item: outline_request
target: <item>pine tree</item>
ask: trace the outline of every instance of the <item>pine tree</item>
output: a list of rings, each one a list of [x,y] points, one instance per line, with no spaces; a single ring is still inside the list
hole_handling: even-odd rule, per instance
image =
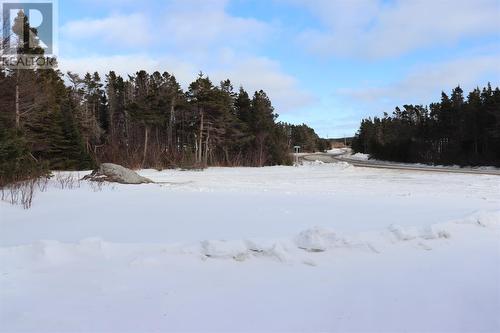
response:
[[[478,87],[469,93],[465,101],[461,87],[454,88],[450,98],[443,91],[440,103],[432,103],[428,108],[421,106],[405,105],[403,110],[396,108],[391,118],[386,114],[382,120],[376,118],[363,120],[359,130],[353,142],[353,150],[368,153],[376,158],[406,162],[414,162],[469,165],[500,165],[500,128],[499,124],[500,112],[499,101],[489,84],[481,91]]]
[[[270,134],[272,133],[276,116],[270,100],[264,91],[260,90],[254,94],[251,105],[252,112],[253,118],[252,116],[251,129],[255,138],[256,157],[257,165],[262,167],[266,162],[268,158],[266,148]]]

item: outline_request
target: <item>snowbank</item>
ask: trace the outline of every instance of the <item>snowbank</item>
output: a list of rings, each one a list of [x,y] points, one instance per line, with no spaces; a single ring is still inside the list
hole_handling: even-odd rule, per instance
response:
[[[288,238],[266,239],[220,240],[204,240],[200,242],[198,247],[192,243],[158,244],[147,246],[140,244],[125,244],[108,242],[96,237],[84,239],[76,243],[65,243],[54,240],[41,240],[28,245],[22,245],[11,247],[0,247],[0,257],[7,262],[6,258],[13,255],[22,258],[15,265],[24,265],[41,261],[51,265],[55,264],[60,265],[66,264],[78,257],[87,257],[100,256],[110,259],[120,256],[129,252],[120,250],[128,248],[132,252],[138,251],[133,257],[145,255],[144,248],[159,252],[157,254],[193,255],[197,258],[226,259],[241,261],[253,258],[274,257],[282,261],[293,260],[302,258],[304,253],[335,251],[342,249],[357,250],[363,248],[373,249],[372,243],[376,243],[388,250],[398,242],[407,243],[424,241],[447,241],[452,239],[452,233],[458,233],[462,236],[471,231],[470,227],[488,228],[494,232],[500,232],[500,210],[496,211],[481,211],[456,220],[435,224],[426,227],[391,225],[380,231],[372,230],[350,235],[345,233],[339,234],[330,229],[317,226],[300,232],[296,235]]]
[[[369,154],[358,153],[355,153],[355,154],[349,156],[350,159],[358,160],[363,161],[369,160],[370,156]]]
[[[299,234],[296,239],[297,246],[302,249],[313,252],[319,252],[324,251],[331,247],[335,243],[336,239],[335,233],[331,230],[317,227],[303,231]]]

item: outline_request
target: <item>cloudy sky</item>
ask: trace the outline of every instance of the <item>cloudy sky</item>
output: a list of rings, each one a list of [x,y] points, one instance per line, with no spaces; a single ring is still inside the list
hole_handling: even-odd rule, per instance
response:
[[[500,86],[500,0],[170,0],[59,0],[59,53],[61,69],[79,72],[96,71],[104,73],[112,69],[122,74],[133,73],[139,69],[173,72],[185,88],[201,70],[215,82],[230,77],[235,87],[242,85],[249,91],[264,89],[270,96],[281,120],[296,123],[304,122],[315,128],[320,135],[331,137],[353,135],[361,118],[391,112],[395,106],[408,103],[425,104],[439,99],[441,90],[447,91],[459,84],[465,89],[485,85],[488,81]]]

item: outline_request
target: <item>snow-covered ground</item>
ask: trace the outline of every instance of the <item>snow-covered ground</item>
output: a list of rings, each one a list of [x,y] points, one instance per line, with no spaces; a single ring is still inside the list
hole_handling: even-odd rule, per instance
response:
[[[168,171],[142,170],[140,174],[162,183],[142,185],[107,185],[100,189],[83,181],[71,189],[60,189],[55,179],[45,192],[36,194],[33,206],[29,211],[0,201],[0,332],[155,332],[176,331],[387,332],[499,332],[500,326],[500,177],[355,168],[345,163],[328,164],[312,163],[298,167],[234,168],[213,168],[203,171]]]
[[[356,153],[349,156],[347,157],[351,159],[365,161],[369,159],[371,155],[367,154],[360,153]]]

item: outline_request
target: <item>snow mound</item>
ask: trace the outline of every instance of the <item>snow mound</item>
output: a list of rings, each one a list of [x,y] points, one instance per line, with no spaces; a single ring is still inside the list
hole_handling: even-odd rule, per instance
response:
[[[352,165],[346,162],[341,161],[343,162],[337,162],[330,165],[335,169],[342,170],[346,169],[351,168],[352,168]]]
[[[370,157],[370,155],[369,154],[358,153],[354,154],[348,157],[355,160],[363,160],[365,161],[369,159]]]
[[[80,251],[90,255],[97,255],[103,252],[104,249],[106,245],[104,241],[101,238],[97,237],[90,237],[81,240],[78,247]]]
[[[58,241],[50,240],[41,240],[36,242],[31,245],[31,250],[33,255],[33,259],[50,264],[57,265],[66,263],[71,261],[74,257],[74,253],[64,244]]]
[[[421,229],[419,237],[424,239],[427,240],[432,240],[442,238],[447,239],[451,237],[451,236],[450,232],[446,230],[443,226],[433,225]]]
[[[290,260],[289,252],[290,248],[285,242],[277,241],[255,240],[246,240],[246,244],[249,251],[254,255],[260,256],[258,255],[274,258],[281,262],[286,262]]]
[[[326,153],[333,154],[343,154],[349,151],[351,149],[347,148],[334,148],[326,151],[328,152]]]
[[[401,227],[403,226],[393,224],[387,228],[397,241],[406,241],[415,240],[419,238],[426,240],[433,240],[441,238],[445,238],[446,239],[451,237],[450,233],[442,226],[437,225],[433,225],[426,227],[420,229],[415,227]]]
[[[397,225],[393,224],[388,227],[388,230],[395,236],[396,240],[402,241],[406,241],[416,239],[419,235],[418,229],[414,227],[409,227],[405,228],[399,225]]]
[[[336,240],[336,236],[334,232],[328,229],[318,227],[314,227],[314,228],[303,231],[296,237],[295,241],[297,246],[302,249],[307,251],[314,252],[321,252],[326,250],[334,245]]]
[[[243,261],[253,257],[269,257],[275,259],[280,262],[288,262],[291,258],[289,254],[291,248],[286,241],[264,240],[244,240],[246,241],[234,240],[229,241],[223,240],[206,240],[201,242],[201,252],[205,257],[217,259],[233,259],[237,261]]]
[[[457,221],[457,223],[475,224],[485,228],[489,228],[500,227],[500,210],[495,211],[480,211],[473,214],[462,220]]]
[[[477,222],[480,226],[487,227],[496,227],[500,226],[500,210],[495,212],[484,213],[484,212],[478,215]]]
[[[242,261],[246,260],[249,256],[248,249],[244,241],[239,241],[212,240],[206,240],[201,242],[202,253],[207,257],[212,258],[230,258],[238,261]]]
[[[80,258],[84,257],[91,258],[106,256],[105,250],[106,244],[101,238],[86,238],[77,243],[65,243],[54,240],[40,240],[26,246],[22,246],[29,252],[23,251],[30,256],[32,262],[37,262],[55,265],[60,265],[72,262],[76,258]]]

